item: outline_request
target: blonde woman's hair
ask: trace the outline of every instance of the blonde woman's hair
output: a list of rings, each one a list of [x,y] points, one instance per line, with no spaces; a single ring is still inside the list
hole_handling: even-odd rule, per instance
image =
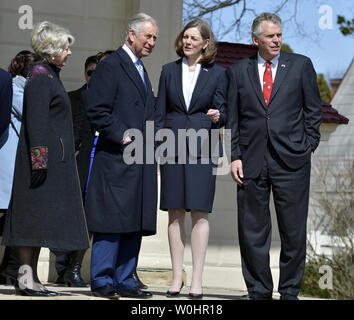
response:
[[[60,56],[65,48],[68,42],[71,46],[74,43],[75,39],[68,29],[62,27],[53,23],[47,21],[43,21],[36,25],[34,29],[31,34],[31,43],[32,47],[36,54],[43,58],[53,57]]]

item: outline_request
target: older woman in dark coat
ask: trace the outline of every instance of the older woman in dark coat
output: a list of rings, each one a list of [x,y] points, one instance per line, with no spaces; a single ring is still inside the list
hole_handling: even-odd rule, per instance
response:
[[[52,247],[64,250],[78,250],[88,248],[89,244],[74,153],[72,121],[70,101],[59,77],[60,70],[66,63],[67,57],[71,54],[70,47],[74,40],[68,30],[48,22],[41,22],[33,31],[31,37],[32,47],[37,54],[42,57],[42,61],[34,63],[30,68],[28,79],[24,93],[23,120],[16,159],[12,196],[6,220],[3,241],[3,245],[19,247],[20,266],[17,280],[16,289],[17,294],[33,296],[52,296],[57,294],[46,289],[40,283],[37,276],[37,265],[40,247]]]

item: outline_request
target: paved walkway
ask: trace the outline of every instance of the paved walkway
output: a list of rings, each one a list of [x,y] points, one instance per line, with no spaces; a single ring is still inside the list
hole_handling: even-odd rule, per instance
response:
[[[45,286],[50,290],[60,292],[60,296],[49,298],[43,298],[16,296],[13,286],[0,285],[0,300],[106,300],[106,299],[94,297],[92,296],[89,288],[72,288],[54,285],[55,284],[49,284]],[[228,289],[216,288],[203,288],[204,292],[204,297],[203,301],[208,300],[240,300],[242,296],[246,294],[246,292]],[[165,296],[165,293],[168,289],[168,287],[159,286],[161,287],[150,286],[148,290],[152,292],[154,296],[150,300],[190,300],[188,297],[189,287],[184,287],[181,292],[181,295],[177,298],[172,299]],[[314,298],[300,297],[300,300],[319,300]],[[275,300],[279,299],[279,294],[274,292],[273,297]],[[120,300],[137,300],[130,298],[120,298]]]

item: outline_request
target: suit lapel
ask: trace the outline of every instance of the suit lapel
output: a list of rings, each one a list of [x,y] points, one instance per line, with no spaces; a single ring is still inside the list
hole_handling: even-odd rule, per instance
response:
[[[185,102],[182,85],[182,59],[181,59],[179,60],[178,60],[175,66],[176,66],[176,69],[175,74],[176,74],[175,79],[176,90],[182,106],[183,106],[185,111],[187,112],[187,108]]]
[[[265,102],[259,77],[258,65],[257,60],[257,56],[254,56],[250,58],[250,59],[248,67],[248,74],[252,85],[255,91],[258,98],[264,109],[267,109]]]
[[[211,70],[210,72],[208,66],[203,66],[202,64],[200,71],[194,90],[192,96],[189,108],[188,110],[191,111],[194,105],[198,100],[198,98],[200,94],[205,86],[209,77],[210,77],[209,73],[213,72]]]
[[[152,91],[152,86],[145,68],[144,66],[144,77],[146,85],[146,97],[145,106],[148,106],[145,108],[144,119],[148,119],[147,118],[151,112],[154,112],[154,110],[149,110],[149,106],[153,106],[155,105],[155,101],[151,101],[150,103],[150,99],[155,100],[154,95]],[[145,91],[145,88],[144,89]]]
[[[137,88],[140,94],[145,101],[146,97],[146,92],[144,84],[137,69],[127,53],[120,47],[118,50],[118,54],[119,54],[122,60],[122,64],[121,62],[122,67],[126,72],[129,78],[130,78]],[[148,82],[146,80],[146,84],[148,85]]]
[[[274,83],[269,103],[269,104],[268,108],[272,102],[273,99],[277,93],[290,67],[289,58],[289,57],[286,53],[282,52],[281,53],[278,61],[278,65]]]

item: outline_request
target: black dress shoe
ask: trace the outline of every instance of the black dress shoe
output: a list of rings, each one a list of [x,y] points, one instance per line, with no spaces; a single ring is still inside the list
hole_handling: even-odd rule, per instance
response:
[[[284,294],[280,296],[280,300],[299,300],[297,296],[288,294]]]
[[[61,295],[57,292],[48,290],[48,289],[45,288],[41,291],[44,291],[47,295],[51,297],[57,296]]]
[[[274,300],[272,299],[272,295],[271,293],[269,294],[251,293],[241,297],[242,300]]]
[[[183,288],[184,284],[183,280],[179,291],[172,291],[168,290],[166,293],[166,297],[178,297],[182,288]]]
[[[188,297],[191,299],[203,299],[203,293],[199,294],[191,293],[189,293]]]
[[[137,274],[137,272],[134,272],[132,275],[132,277],[135,283],[137,288],[142,289],[146,289],[149,287],[143,283],[142,283]]]
[[[80,272],[81,267],[80,263],[75,263],[66,270],[64,276],[64,280],[65,284],[69,287],[87,287],[87,285],[85,281],[83,279]]]
[[[56,278],[55,284],[61,285],[65,285],[64,274],[64,272],[63,272],[59,274],[57,280]]]
[[[120,294],[122,297],[126,297],[144,299],[150,298],[152,297],[152,293],[147,291],[142,291],[141,289],[137,288],[130,290],[120,290]]]
[[[118,299],[120,298],[120,294],[118,292],[112,285],[109,284],[102,287],[100,287],[90,290],[92,291],[92,295],[98,297],[110,299]]]

